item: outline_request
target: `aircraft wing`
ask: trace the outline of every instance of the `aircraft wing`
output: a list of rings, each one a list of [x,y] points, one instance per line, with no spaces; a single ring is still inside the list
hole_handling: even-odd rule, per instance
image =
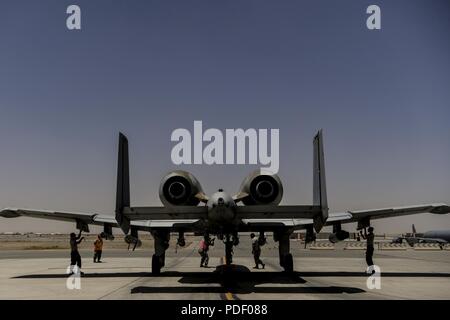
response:
[[[284,228],[296,230],[306,229],[307,226],[313,225],[313,219],[242,219],[243,224],[239,230],[243,232],[258,231],[264,231],[268,232],[273,231],[277,229],[284,229]]]
[[[435,204],[429,204],[410,206],[406,206],[386,208],[366,210],[350,211],[343,213],[330,213],[326,225],[332,225],[337,222],[346,223],[358,222],[358,229],[366,227],[369,225],[370,220],[387,218],[408,215],[425,213],[444,214],[450,213],[450,206],[440,203]]]
[[[46,219],[62,221],[70,222],[77,221],[82,221],[91,224],[98,224],[109,223],[113,221],[115,224],[115,220],[111,216],[111,221],[108,220],[109,216],[104,216],[105,222],[101,222],[96,223],[95,219],[96,217],[100,218],[103,216],[93,213],[86,213],[70,212],[60,211],[38,210],[31,209],[11,208],[6,208],[0,211],[0,216],[7,218],[14,218],[22,216],[29,217]]]
[[[239,218],[242,219],[243,225],[240,229],[243,231],[270,231],[276,228],[280,228],[303,229],[314,223],[314,218],[322,214],[322,208],[319,206],[304,205],[278,206],[256,205],[254,206],[238,206],[236,213]]]
[[[14,208],[6,208],[0,211],[0,216],[7,218],[15,218],[20,216],[68,222],[76,222],[77,228],[89,233],[89,225],[108,226],[115,228],[120,228],[113,216],[97,214],[95,213],[84,213],[60,211],[39,210]],[[155,219],[143,221],[131,221],[131,226],[139,230],[151,231],[151,229],[164,228],[172,228],[174,231],[179,228],[187,228],[199,220],[197,219],[174,219],[169,216],[165,216],[165,219]],[[159,210],[159,214],[163,211]]]
[[[126,207],[122,209],[122,214],[131,221],[136,220],[162,220],[197,219],[206,219],[208,215],[208,208],[205,206],[175,206],[171,207]]]
[[[250,231],[253,230],[270,230],[277,227],[282,227],[291,228],[295,230],[305,229],[314,223],[312,217],[314,210],[310,212],[296,211],[294,208],[298,206],[279,206],[281,210],[268,210],[269,212],[265,213],[257,208],[259,206],[243,207],[244,208],[251,209],[244,213],[243,221],[246,227],[242,229]],[[350,211],[337,213],[330,213],[324,226],[330,226],[337,223],[358,223],[358,229],[368,226],[368,222],[373,219],[377,219],[416,214],[426,213],[443,214],[450,213],[450,206],[443,204],[424,204],[426,205],[409,206],[386,208],[367,210]],[[287,211],[282,207],[288,207]]]
[[[305,205],[284,205],[280,206],[266,205],[255,205],[253,206],[236,206],[236,212],[237,216],[242,219],[308,219],[312,219],[318,215],[322,214],[321,206]]]
[[[307,228],[307,226],[313,225],[314,219],[282,219],[278,218],[266,219],[262,219],[244,219],[242,220],[245,225],[242,231],[271,231],[275,228],[280,227],[290,228],[294,230],[302,230]],[[352,218],[351,214],[347,213],[337,213],[329,216],[326,225],[330,225],[334,222]]]
[[[163,219],[165,220],[157,219],[151,220],[143,220],[131,221],[130,225],[138,230],[151,231],[152,229],[165,228],[171,228],[173,232],[179,230],[177,229],[189,230],[189,228],[193,226],[194,223],[198,221],[197,219]],[[94,218],[94,224],[98,224],[101,225],[107,223],[112,225],[112,227],[120,228],[116,221],[112,216],[100,215],[96,215]]]

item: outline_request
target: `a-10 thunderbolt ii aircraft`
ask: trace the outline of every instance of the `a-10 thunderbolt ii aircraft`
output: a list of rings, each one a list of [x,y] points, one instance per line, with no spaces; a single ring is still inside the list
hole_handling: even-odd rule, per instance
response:
[[[359,229],[368,227],[372,219],[387,218],[397,216],[424,213],[444,214],[450,212],[450,206],[443,204],[435,204],[356,211],[349,211],[341,213],[329,213],[327,198],[324,161],[322,130],[313,139],[314,158],[313,167],[313,203],[308,205],[279,205],[283,194],[282,182],[277,175],[258,170],[252,173],[244,180],[238,193],[232,197],[221,189],[209,196],[205,194],[198,180],[190,173],[177,170],[166,175],[160,183],[159,194],[163,206],[155,207],[131,207],[130,199],[128,141],[124,134],[119,134],[117,185],[115,220],[112,216],[89,213],[78,213],[27,209],[7,208],[0,212],[1,216],[11,218],[22,216],[76,222],[76,228],[89,233],[89,224],[104,226],[103,238],[112,239],[112,227],[120,227],[125,234],[125,240],[129,245],[140,246],[138,234],[139,230],[152,233],[155,251],[152,258],[152,274],[158,274],[165,263],[165,252],[169,245],[169,239],[172,232],[178,232],[178,245],[185,246],[184,233],[189,232],[206,235],[215,235],[225,243],[226,264],[232,263],[233,246],[239,245],[239,232],[258,232],[262,238],[265,232],[273,232],[273,238],[278,244],[280,265],[288,272],[293,272],[293,259],[290,253],[290,236],[294,230],[306,229],[306,242],[315,240],[315,232],[319,233],[324,226],[333,226],[333,232],[330,236],[330,241],[335,242],[349,238],[349,233],[341,228],[343,223],[357,222]]]

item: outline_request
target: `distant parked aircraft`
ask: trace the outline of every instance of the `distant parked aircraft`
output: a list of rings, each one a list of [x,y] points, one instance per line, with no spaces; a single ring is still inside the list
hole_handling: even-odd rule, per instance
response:
[[[441,249],[443,248],[443,245],[450,243],[450,230],[434,230],[428,231],[424,233],[417,233],[414,223],[412,226],[412,236],[398,237],[393,240],[393,243],[402,243],[404,239],[410,246],[412,246],[417,243],[436,243],[440,245]]]

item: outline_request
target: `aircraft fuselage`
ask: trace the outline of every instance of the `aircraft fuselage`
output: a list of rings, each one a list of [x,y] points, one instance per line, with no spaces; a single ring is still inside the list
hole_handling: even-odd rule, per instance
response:
[[[428,231],[423,234],[423,238],[427,238],[440,239],[450,242],[450,230],[431,230],[433,231]]]
[[[225,233],[234,231],[235,228],[240,222],[236,215],[236,206],[235,202],[232,197],[228,194],[222,191],[218,191],[211,195],[207,201],[208,213],[208,219],[209,225],[212,230]]]

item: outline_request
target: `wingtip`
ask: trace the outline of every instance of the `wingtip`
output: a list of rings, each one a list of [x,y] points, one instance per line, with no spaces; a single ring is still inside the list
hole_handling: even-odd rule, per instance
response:
[[[15,218],[20,216],[20,215],[17,211],[17,209],[9,208],[5,208],[0,211],[0,216],[6,218]]]
[[[450,212],[450,206],[444,203],[440,203],[442,204],[435,204],[433,209],[430,211],[431,213],[444,214],[449,214]]]

